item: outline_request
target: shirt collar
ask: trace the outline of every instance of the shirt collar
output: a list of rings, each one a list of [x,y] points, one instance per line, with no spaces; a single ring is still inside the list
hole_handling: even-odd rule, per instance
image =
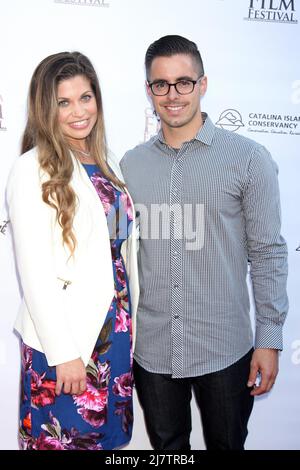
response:
[[[203,125],[202,126],[197,133],[194,139],[192,140],[197,140],[207,145],[211,145],[214,135],[215,131],[215,127],[213,123],[207,114],[207,113],[202,112]],[[162,130],[161,128],[157,135],[153,138],[152,143],[156,142],[158,140],[162,142],[164,144],[166,144]]]

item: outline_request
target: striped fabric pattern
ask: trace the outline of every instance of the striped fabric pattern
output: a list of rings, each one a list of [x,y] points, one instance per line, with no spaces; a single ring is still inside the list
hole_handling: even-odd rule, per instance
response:
[[[287,246],[280,232],[280,203],[276,164],[263,146],[243,136],[215,127],[209,117],[203,112],[204,124],[194,139],[185,143],[177,151],[166,144],[162,132],[148,141],[127,152],[121,162],[123,174],[140,220],[139,266],[140,284],[140,298],[137,319],[137,336],[135,358],[142,367],[151,372],[171,374],[174,378],[193,377],[223,369],[234,363],[249,351],[254,342],[249,313],[250,306],[246,280],[249,263],[256,310],[255,347],[283,349],[282,328],[288,309],[286,289],[287,265]]]

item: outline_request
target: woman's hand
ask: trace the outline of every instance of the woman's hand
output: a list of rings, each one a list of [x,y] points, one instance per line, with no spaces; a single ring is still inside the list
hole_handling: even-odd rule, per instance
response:
[[[56,374],[57,378],[55,391],[56,395],[60,395],[62,391],[67,394],[72,394],[79,395],[86,390],[86,369],[83,362],[81,358],[76,359],[56,366]]]

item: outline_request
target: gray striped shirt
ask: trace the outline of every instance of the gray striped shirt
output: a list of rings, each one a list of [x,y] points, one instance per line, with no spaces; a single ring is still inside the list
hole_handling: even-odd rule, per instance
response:
[[[140,282],[140,298],[137,319],[137,334],[135,358],[142,367],[151,372],[171,374],[175,378],[198,376],[228,367],[249,351],[254,343],[249,312],[249,299],[246,278],[249,264],[256,309],[255,347],[282,349],[282,329],[288,306],[286,291],[287,263],[286,243],[280,234],[280,206],[276,164],[263,146],[237,134],[215,127],[207,115],[203,113],[204,124],[194,139],[184,143],[177,152],[165,143],[162,132],[148,141],[127,152],[120,163],[124,177],[140,218],[139,268]]]

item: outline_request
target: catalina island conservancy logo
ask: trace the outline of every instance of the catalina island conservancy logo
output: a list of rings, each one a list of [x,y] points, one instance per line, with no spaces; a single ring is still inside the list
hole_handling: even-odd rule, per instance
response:
[[[253,21],[274,22],[281,23],[297,24],[298,22],[295,16],[295,0],[250,0],[250,3],[248,11],[248,16],[244,18],[244,20]]]
[[[4,124],[3,107],[3,99],[1,95],[0,96],[0,131],[5,131],[7,130]]]
[[[290,115],[249,112],[249,116],[248,125],[249,126],[247,130],[250,132],[260,132],[277,134],[294,135],[300,135],[300,130],[298,128],[300,121],[300,116],[294,115]]]
[[[233,109],[228,109],[224,111],[223,111],[220,116],[218,122],[217,120],[216,125],[224,129],[227,129],[234,132],[235,131],[244,126],[241,115],[237,110]]]
[[[234,109],[228,109],[222,112],[218,120],[215,124],[220,127],[234,132],[244,126],[247,132],[267,133],[274,134],[289,135],[300,136],[300,115],[282,114],[277,113],[249,112],[247,119],[243,122],[240,112]]]
[[[109,3],[107,1],[103,0],[54,0],[54,3],[58,3],[67,4],[84,6],[101,7],[109,7]]]

